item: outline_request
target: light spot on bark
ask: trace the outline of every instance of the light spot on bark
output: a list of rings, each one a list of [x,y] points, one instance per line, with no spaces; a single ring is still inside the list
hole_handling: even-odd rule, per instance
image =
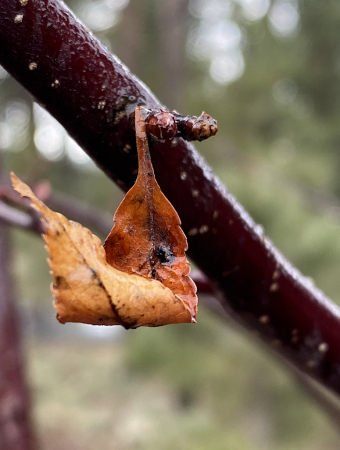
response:
[[[193,228],[189,230],[188,234],[189,236],[193,236],[198,234],[198,230],[197,228]]]
[[[259,224],[255,226],[254,230],[257,235],[261,238],[263,238],[264,233],[264,229],[262,225]]]
[[[317,366],[317,362],[313,360],[310,360],[306,362],[306,366],[311,369],[315,368]]]
[[[29,65],[29,70],[30,70],[32,71],[37,69],[38,65],[36,62],[31,62]]]
[[[273,273],[272,278],[273,280],[277,280],[280,276],[281,274],[279,270],[275,270]]]
[[[291,343],[295,343],[294,344],[298,342],[299,338],[298,334],[299,332],[300,331],[296,328],[294,328],[293,330],[292,328],[291,335],[292,335],[291,339]]]
[[[195,199],[196,198],[199,196],[199,191],[197,190],[192,190],[192,195]]]
[[[318,349],[320,353],[323,353],[327,352],[327,351],[329,347],[329,345],[325,342],[323,342],[319,344]]]
[[[209,228],[207,225],[202,225],[199,230],[200,235],[201,234],[205,234],[204,233],[208,232]]]
[[[21,14],[17,14],[14,19],[14,23],[17,24],[21,23],[23,20],[24,14],[20,13]]]
[[[277,348],[281,346],[282,344],[282,342],[278,339],[274,339],[271,343],[271,345],[275,348]]]
[[[180,178],[182,181],[183,181],[187,179],[187,174],[184,170],[182,173],[181,171]]]
[[[269,289],[270,292],[275,292],[279,290],[279,284],[275,282],[276,283],[272,283]]]
[[[106,101],[104,100],[102,101],[100,101],[97,106],[97,107],[99,110],[103,110],[106,104]]]
[[[259,317],[259,322],[262,324],[268,324],[270,320],[270,317],[267,315],[263,315]]]
[[[55,89],[59,87],[60,85],[60,81],[57,79],[55,79],[53,83],[52,82],[51,87]]]
[[[22,6],[26,6],[28,4],[28,0],[20,0],[21,7]]]
[[[118,111],[116,115],[114,121],[114,125],[116,125],[124,118],[126,114],[125,111]]]

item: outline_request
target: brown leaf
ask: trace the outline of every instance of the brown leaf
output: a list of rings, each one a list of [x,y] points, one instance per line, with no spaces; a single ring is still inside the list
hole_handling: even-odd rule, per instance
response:
[[[174,323],[193,322],[192,314],[185,302],[177,295],[158,281],[145,279],[140,276],[124,273],[107,264],[105,252],[100,240],[87,229],[78,223],[69,220],[59,213],[54,212],[36,198],[31,189],[12,173],[11,175],[13,186],[21,195],[31,199],[33,206],[41,215],[46,231],[43,235],[49,255],[49,262],[53,278],[52,291],[55,297],[54,305],[57,311],[57,318],[61,323],[70,322],[79,322],[97,325],[113,325],[120,324],[127,328],[143,326],[157,326]]]
[[[149,151],[145,120],[147,112],[141,107],[135,107],[135,122],[139,167],[136,183],[128,192],[118,208],[114,216],[114,225],[104,244],[108,263],[117,269],[127,273],[139,275],[149,279],[155,279],[159,281],[182,299],[189,308],[194,319],[195,318],[197,306],[196,286],[189,276],[190,268],[185,255],[187,248],[187,240],[180,226],[181,222],[178,214],[162,192],[155,178]]]

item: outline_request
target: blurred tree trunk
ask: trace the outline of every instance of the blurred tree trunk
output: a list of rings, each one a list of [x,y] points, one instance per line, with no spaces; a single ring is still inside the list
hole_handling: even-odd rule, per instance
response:
[[[161,49],[160,54],[160,61],[163,91],[161,94],[161,100],[172,109],[176,109],[181,110],[183,103],[182,98],[184,91],[186,73],[186,69],[185,65],[186,61],[185,53],[186,49],[186,39],[188,12],[188,0],[173,0],[171,1],[156,2],[157,16],[157,20],[159,27],[159,33]]]
[[[28,392],[24,378],[23,363],[19,332],[19,319],[14,300],[14,282],[12,277],[11,258],[11,247],[8,227],[0,222],[0,450],[32,450],[36,448],[31,427]],[[2,163],[0,153],[0,182],[2,177],[1,171]]]
[[[153,70],[159,80],[156,84],[159,88],[158,93],[162,102],[172,109],[181,109],[183,104],[182,98],[184,90],[186,74],[186,60],[185,56],[188,13],[188,0],[174,0],[167,2],[152,1],[144,2],[137,0],[130,0],[129,4],[124,11],[123,18],[118,30],[118,44],[117,53],[120,59],[128,66],[131,71],[139,76],[143,76],[143,71]],[[157,23],[156,29],[158,30],[156,39],[150,36],[146,29],[149,21]],[[150,54],[157,53],[157,59],[147,60],[150,53],[150,45],[153,50]],[[145,69],[145,64],[150,65],[149,69]],[[144,40],[140,38],[144,35]]]
[[[131,0],[124,11],[121,24],[119,25],[117,54],[122,61],[126,64],[133,73],[137,73],[141,62],[141,46],[144,44],[140,38],[144,33],[144,21],[145,15],[143,11],[145,8],[145,4],[139,0]]]

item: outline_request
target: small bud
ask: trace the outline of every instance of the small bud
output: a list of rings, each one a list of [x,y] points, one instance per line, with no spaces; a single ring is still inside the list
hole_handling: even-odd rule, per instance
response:
[[[202,141],[212,136],[216,135],[218,129],[216,120],[209,115],[203,112],[199,117],[191,116],[182,117],[175,113],[174,114],[177,120],[176,120],[178,128],[178,135],[189,141],[193,140]]]
[[[162,141],[167,139],[171,140],[175,136],[177,132],[177,128],[175,120],[173,115],[168,112],[161,111],[151,115],[146,118],[146,125],[148,134],[157,140]]]
[[[193,133],[193,134],[199,142],[200,141],[204,140],[212,136],[216,135],[218,129],[216,120],[214,119],[209,115],[204,112],[202,112],[202,113],[194,122],[192,129]]]

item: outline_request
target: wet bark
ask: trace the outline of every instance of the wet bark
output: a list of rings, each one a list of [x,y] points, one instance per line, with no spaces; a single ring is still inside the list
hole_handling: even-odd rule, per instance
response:
[[[261,337],[266,343],[305,372],[340,394],[340,310],[284,259],[254,222],[214,175],[192,146],[180,139],[164,143],[151,142],[151,151],[156,177],[163,191],[178,211],[189,242],[189,255],[214,285],[223,305],[238,322]],[[137,171],[137,158],[134,134],[127,117],[137,103],[151,107],[161,107],[160,103],[145,86],[97,41],[63,4],[55,0],[29,0],[27,6],[19,8],[16,0],[2,0],[0,7],[0,63],[41,103],[58,119],[105,173],[126,190],[133,184]]]

